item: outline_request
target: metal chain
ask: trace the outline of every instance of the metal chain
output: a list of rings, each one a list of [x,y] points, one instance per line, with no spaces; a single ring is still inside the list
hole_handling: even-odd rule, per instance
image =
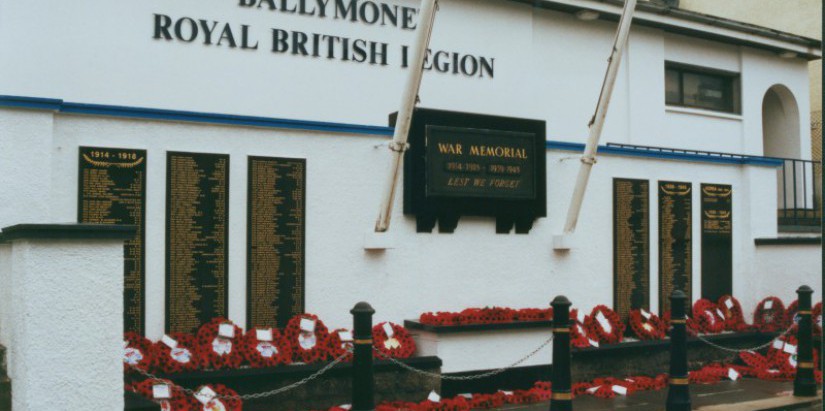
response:
[[[216,395],[214,398],[236,400],[241,400],[260,399],[276,395],[293,389],[303,385],[319,377],[343,361],[347,355],[351,354],[352,350],[347,350],[334,360],[313,374],[303,379],[289,385],[276,389],[259,393],[242,395]],[[132,368],[142,375],[155,381],[161,381],[165,383],[170,380],[163,379],[148,372],[132,366]],[[187,394],[194,396],[197,391],[180,386],[176,384],[172,383],[173,387]]]
[[[755,347],[749,348],[735,348],[725,347],[713,342],[706,339],[700,335],[697,334],[697,339],[715,348],[725,351],[736,353],[751,351],[757,351],[767,347],[771,345],[774,341],[787,335],[792,331],[794,325],[792,325],[782,333],[766,343]]]
[[[411,366],[403,362],[391,357],[380,351],[377,347],[373,346],[373,350],[377,352],[380,357],[393,363],[404,369],[432,378],[439,378],[443,380],[462,381],[481,379],[499,374],[509,369],[516,367],[535,355],[552,342],[554,336],[552,333],[551,336],[537,348],[519,360],[507,366],[494,370],[480,374],[465,376],[450,376],[439,373],[434,373],[422,370]]]

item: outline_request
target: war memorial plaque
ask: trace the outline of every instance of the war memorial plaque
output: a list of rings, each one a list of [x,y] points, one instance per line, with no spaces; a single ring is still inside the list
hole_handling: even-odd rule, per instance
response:
[[[439,232],[452,233],[456,227],[461,216],[488,216],[496,218],[496,232],[504,234],[511,232],[525,234],[529,232],[536,218],[546,217],[546,158],[545,123],[541,121],[417,108],[414,113],[409,136],[410,149],[405,152],[404,213],[416,216],[417,232],[431,232],[437,223]],[[394,116],[389,123],[394,124]]]
[[[701,202],[702,220],[701,243],[702,248],[701,253],[702,298],[706,298],[716,302],[721,296],[732,294],[732,199],[733,191],[731,185],[709,184],[702,184]]]
[[[614,289],[614,309],[625,322],[632,309],[649,309],[650,293],[649,277],[650,273],[649,206],[649,181],[643,180],[614,178],[613,183],[613,245]]]
[[[674,289],[682,290],[686,294],[688,303],[692,301],[692,189],[692,183],[659,181],[659,305],[660,313],[670,310],[670,295]]]
[[[88,147],[79,147],[79,176],[78,219],[79,223],[135,225],[137,229],[135,237],[125,242],[124,258],[124,330],[144,335],[145,291],[145,246],[146,150]]]
[[[166,332],[194,332],[202,324],[218,316],[226,317],[228,300],[227,283],[229,156],[216,154],[174,153],[170,152],[167,157],[166,266]]]
[[[247,284],[247,328],[272,326],[274,320],[279,328],[284,328],[293,316],[304,312],[305,290],[305,204],[306,160],[300,159],[250,157],[248,163]]]

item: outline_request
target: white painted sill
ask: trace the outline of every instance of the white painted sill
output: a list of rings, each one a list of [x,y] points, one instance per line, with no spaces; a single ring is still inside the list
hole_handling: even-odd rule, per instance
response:
[[[742,121],[743,117],[738,114],[733,114],[701,109],[683,107],[675,106],[666,106],[666,112],[701,116],[708,117],[718,118],[737,121]]]

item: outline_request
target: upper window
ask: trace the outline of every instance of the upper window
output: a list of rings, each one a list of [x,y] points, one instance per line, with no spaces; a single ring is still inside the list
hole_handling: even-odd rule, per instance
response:
[[[665,67],[666,104],[671,105],[725,112],[730,113],[739,113],[739,74],[668,62]]]

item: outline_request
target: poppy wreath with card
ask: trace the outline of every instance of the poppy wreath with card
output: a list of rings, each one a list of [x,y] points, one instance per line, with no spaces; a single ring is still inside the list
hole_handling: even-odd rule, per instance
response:
[[[160,371],[168,374],[198,370],[200,363],[198,355],[198,346],[196,338],[190,334],[180,333],[172,333],[167,335],[175,343],[173,348],[166,344],[163,339],[153,344],[151,348],[152,369]]]
[[[250,364],[252,368],[268,368],[283,364],[290,364],[292,360],[290,345],[286,343],[280,332],[276,329],[251,329],[245,334],[241,344],[241,350],[246,361]],[[266,334],[261,336],[259,340],[259,333]]]
[[[411,357],[416,352],[416,346],[414,341],[405,328],[399,325],[388,322],[386,323],[380,323],[374,326],[372,330],[373,344],[376,349],[385,356],[393,358],[403,359]],[[377,353],[373,353],[373,357],[381,358]]]
[[[630,312],[628,321],[631,329],[634,335],[641,340],[659,340],[664,339],[665,335],[663,329],[661,318],[652,313],[638,309],[635,309]]]
[[[590,316],[585,320],[585,325],[591,338],[595,338],[601,343],[612,344],[621,342],[623,338],[625,327],[620,318],[613,310],[603,305],[598,305],[592,309]]]
[[[784,305],[780,299],[771,295],[759,302],[754,312],[754,327],[761,332],[767,333],[780,331],[785,328],[784,321],[785,310]]]
[[[700,333],[717,334],[725,330],[725,322],[723,314],[716,304],[706,299],[700,299],[693,304],[693,319]]]
[[[323,345],[326,347],[328,356],[330,360],[336,359],[342,355],[347,354],[344,358],[344,361],[351,362],[353,358],[352,350],[354,349],[353,343],[352,341],[344,342],[342,339],[342,333],[349,333],[349,338],[352,339],[352,334],[346,329],[337,329],[329,333],[329,334]]]
[[[739,357],[744,363],[750,367],[755,370],[762,370],[767,369],[770,365],[769,361],[767,357],[761,354],[755,352],[749,351],[739,352]]]
[[[292,353],[292,357],[294,362],[312,363],[326,359],[326,349],[323,343],[328,336],[328,329],[320,319],[315,315],[307,313],[297,315],[289,321],[283,333]],[[308,327],[301,328],[302,320]]]
[[[133,332],[126,332],[124,335],[124,357],[123,359],[125,372],[132,372],[136,370],[148,371],[151,364],[150,349],[152,343],[148,339]]]
[[[187,411],[196,410],[200,404],[191,396],[186,394],[181,388],[175,385],[171,381],[165,380],[148,379],[141,382],[135,383],[132,387],[132,391],[160,405],[160,411]],[[170,398],[155,398],[154,385],[166,385],[170,394]]]
[[[574,309],[569,312],[570,322],[570,339],[572,347],[583,348],[591,346],[589,335],[583,321],[579,321],[578,316],[578,309]],[[586,315],[585,320],[586,322]]]
[[[812,311],[812,323],[813,331],[814,335],[822,335],[823,327],[822,302],[818,302],[814,307]]]
[[[217,394],[214,398],[204,403],[198,400],[198,406],[192,410],[215,411],[242,411],[243,403],[239,397],[237,392],[221,384],[210,384],[208,385],[199,387],[196,391],[197,394],[203,387],[207,387]],[[197,400],[197,395],[194,396]]]
[[[769,347],[766,357],[771,368],[778,369],[786,375],[794,376],[796,372],[798,360],[797,356],[798,342],[796,338],[792,335],[787,335],[775,340],[773,344]],[[813,364],[819,365],[817,350],[813,350]]]
[[[229,320],[218,317],[201,326],[196,335],[198,342],[198,346],[199,350],[198,354],[202,368],[219,370],[222,369],[237,369],[241,364],[243,357],[241,346],[243,335],[242,329]]]
[[[729,331],[748,331],[751,327],[745,323],[743,311],[740,302],[735,297],[728,295],[723,295],[717,302],[717,306],[723,315],[725,322],[725,329]]]

